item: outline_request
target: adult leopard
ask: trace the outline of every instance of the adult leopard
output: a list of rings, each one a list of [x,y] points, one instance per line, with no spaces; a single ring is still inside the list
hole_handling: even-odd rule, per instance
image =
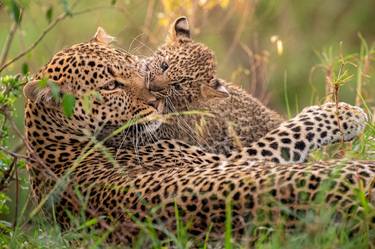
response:
[[[87,216],[101,219],[114,228],[108,239],[113,242],[130,243],[138,235],[141,227],[137,221],[145,221],[149,216],[151,223],[161,223],[165,229],[176,230],[176,210],[184,222],[188,223],[187,231],[191,234],[202,236],[211,228],[210,236],[219,237],[223,234],[226,205],[231,199],[234,234],[240,235],[246,232],[246,228],[251,225],[271,225],[279,217],[285,218],[289,227],[296,223],[296,216],[290,214],[302,214],[311,208],[310,204],[317,198],[320,189],[330,178],[333,182],[324,191],[327,203],[337,208],[336,213],[344,216],[362,212],[361,203],[355,197],[358,184],[362,184],[367,194],[372,195],[375,172],[375,162],[355,161],[334,161],[309,164],[293,164],[279,165],[275,163],[255,160],[262,157],[264,146],[271,147],[276,140],[293,150],[297,143],[289,144],[286,139],[294,133],[285,134],[286,130],[301,129],[298,133],[304,141],[304,148],[317,147],[323,143],[336,141],[342,137],[333,125],[336,109],[330,104],[308,108],[293,120],[266,136],[263,144],[256,144],[260,147],[247,148],[241,153],[233,152],[229,160],[223,156],[204,152],[201,148],[188,145],[176,140],[159,141],[139,148],[138,154],[130,148],[120,149],[104,146],[96,141],[104,134],[108,134],[135,117],[142,116],[146,121],[145,125],[157,127],[159,122],[153,121],[152,116],[162,111],[160,104],[147,90],[143,80],[136,72],[137,60],[129,54],[108,45],[109,38],[100,28],[91,42],[75,45],[56,54],[49,63],[40,70],[35,81],[28,82],[23,91],[27,99],[25,114],[26,136],[31,160],[28,164],[33,189],[41,206],[46,198],[53,198],[57,219],[64,227],[70,227],[69,215],[81,213],[84,208]],[[338,110],[338,118],[347,125],[342,130],[345,139],[350,139],[362,131],[367,116],[358,108],[340,102]],[[70,117],[64,115],[57,98],[51,91],[58,86],[59,94],[70,93],[76,98],[74,114]],[[84,107],[84,100],[93,91],[100,93],[93,96],[90,111]],[[41,87],[40,79],[49,79],[47,86]],[[274,151],[273,157],[285,158],[278,151]],[[77,192],[84,198],[84,203],[78,201]],[[325,120],[332,126],[330,130],[324,124]],[[258,150],[256,157],[251,155],[254,150]],[[309,131],[315,136],[310,140]],[[282,209],[276,203],[282,203]]]

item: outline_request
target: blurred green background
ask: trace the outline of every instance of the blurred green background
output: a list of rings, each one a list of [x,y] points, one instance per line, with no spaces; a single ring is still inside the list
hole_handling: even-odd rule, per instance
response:
[[[316,0],[312,1],[298,0],[232,0],[207,0],[187,1],[165,0],[159,1],[123,0],[115,1],[111,0],[49,1],[36,0],[32,1],[20,0],[17,3],[24,8],[21,26],[17,31],[9,53],[8,60],[33,43],[48,25],[63,12],[73,13],[55,26],[33,50],[20,60],[8,67],[3,73],[15,74],[21,72],[27,65],[30,72],[35,72],[57,51],[72,44],[88,40],[95,33],[97,26],[101,26],[109,33],[117,37],[116,46],[122,47],[137,55],[148,56],[163,42],[169,25],[177,16],[184,15],[189,17],[194,39],[204,43],[215,51],[218,63],[218,76],[241,85],[273,108],[285,114],[288,101],[292,115],[302,107],[323,101],[326,95],[325,87],[330,70],[337,73],[341,66],[340,58],[360,52],[362,35],[370,50],[375,40],[375,0]],[[358,61],[350,61],[342,66],[351,76],[340,90],[340,99],[351,103],[355,102],[358,77]],[[362,78],[364,99],[373,107],[375,91],[373,60],[374,56],[370,53],[369,64]],[[11,17],[12,10],[2,3],[0,10],[0,47],[3,48],[10,27],[13,21]]]
[[[77,0],[0,0],[0,66],[1,66],[7,40],[20,10],[23,16],[15,32],[5,63],[35,44],[36,47],[0,72],[0,77],[18,74],[33,74],[58,51],[73,44],[89,40],[94,34],[98,26],[102,26],[107,32],[117,38],[115,45],[139,56],[150,56],[164,42],[169,26],[177,16],[185,15],[189,18],[193,39],[204,43],[215,51],[218,64],[218,76],[242,86],[269,106],[286,116],[294,115],[305,106],[324,102],[330,95],[329,85],[339,84],[339,100],[364,106],[370,113],[374,113],[375,101],[375,24],[375,0],[369,0],[199,0],[193,1],[157,0]],[[22,140],[14,134],[14,129],[9,129],[9,142],[1,142],[10,150],[23,153]],[[15,184],[9,187],[8,197],[0,195],[0,209],[6,201],[11,206],[8,218],[14,216],[15,198]],[[21,94],[16,100],[14,116],[16,125],[23,132],[23,99]],[[20,203],[25,203],[28,185],[26,174],[23,169],[21,179]],[[0,159],[2,171],[8,167],[9,155],[0,152]],[[48,31],[48,27],[63,15],[67,16]],[[42,34],[46,35],[37,43]]]

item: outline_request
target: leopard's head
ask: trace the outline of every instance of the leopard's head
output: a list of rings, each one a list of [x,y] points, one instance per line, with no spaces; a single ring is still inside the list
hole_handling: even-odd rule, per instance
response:
[[[149,117],[160,112],[158,102],[145,86],[144,78],[138,73],[138,59],[122,50],[111,47],[110,43],[113,38],[107,34],[99,27],[94,37],[88,42],[74,45],[59,52],[37,73],[35,80],[28,82],[24,88],[24,94],[27,98],[26,121],[28,129],[37,129],[36,124],[40,127],[53,126],[57,129],[64,129],[69,132],[78,133],[85,131],[98,137],[102,137],[134,119]],[[64,114],[63,107],[64,100],[74,104],[73,114],[69,117]],[[156,127],[158,121],[149,121],[149,125]]]

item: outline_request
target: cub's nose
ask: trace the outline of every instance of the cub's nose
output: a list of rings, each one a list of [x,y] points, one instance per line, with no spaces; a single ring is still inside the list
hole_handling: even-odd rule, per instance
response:
[[[156,109],[158,108],[160,100],[157,99],[156,96],[152,95],[149,91],[149,90],[145,88],[141,90],[139,97],[139,99],[143,101],[143,103],[144,103],[155,108]]]
[[[154,83],[156,82],[150,82],[149,86],[149,90],[152,91],[157,92],[162,90],[166,87],[160,86],[161,85]]]
[[[149,82],[148,86],[149,90],[157,92],[157,91],[161,91],[164,89],[169,87],[171,82],[166,75],[157,75]]]

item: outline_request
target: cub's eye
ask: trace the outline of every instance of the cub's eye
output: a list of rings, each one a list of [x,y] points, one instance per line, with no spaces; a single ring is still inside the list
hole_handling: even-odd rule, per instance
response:
[[[180,85],[182,84],[176,83],[171,86],[173,86],[175,90],[180,91],[178,90],[183,90],[182,86]]]
[[[118,89],[122,89],[124,88],[124,84],[121,83],[115,80],[110,82],[109,82],[105,85],[101,87],[101,89],[110,91],[113,90]]]
[[[165,61],[161,63],[161,68],[164,73],[169,67],[169,66]]]

